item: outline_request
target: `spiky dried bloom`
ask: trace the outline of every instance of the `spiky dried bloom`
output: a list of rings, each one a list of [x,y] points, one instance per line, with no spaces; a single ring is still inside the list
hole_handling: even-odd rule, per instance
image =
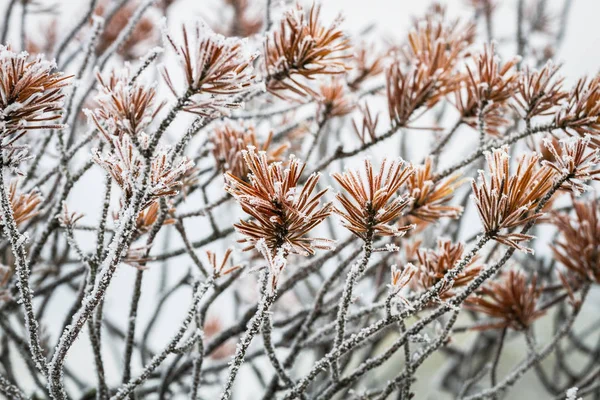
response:
[[[414,280],[414,286],[418,289],[429,290],[441,281],[442,285],[437,296],[444,300],[454,296],[457,288],[463,287],[469,284],[479,274],[483,267],[477,256],[472,258],[465,266],[464,270],[452,281],[448,281],[444,280],[445,274],[456,266],[462,259],[465,254],[464,243],[453,243],[447,239],[438,239],[437,244],[437,249],[426,249],[420,248],[417,250],[418,266],[418,271]]]
[[[579,278],[586,281],[600,283],[600,206],[596,200],[590,201],[574,201],[573,206],[575,213],[574,217],[570,217],[568,213],[555,213],[552,217],[552,222],[557,228],[560,234],[559,239],[551,247],[555,258]]]
[[[569,94],[562,89],[564,78],[557,75],[560,66],[556,65],[549,61],[540,70],[536,70],[526,67],[520,75],[516,85],[516,91],[514,99],[516,104],[513,106],[522,117],[527,120],[537,116],[545,116],[554,114],[556,108]]]
[[[591,135],[591,143],[596,147],[600,147],[600,75],[588,81],[584,78],[579,80],[573,90],[570,92],[566,102],[557,112],[555,116],[555,124],[567,134],[571,136],[577,135],[580,136]]]
[[[374,173],[372,163],[368,159],[364,161],[364,172],[349,169],[343,173],[335,173],[331,175],[344,190],[336,195],[342,208],[335,207],[335,212],[343,218],[345,227],[364,241],[372,241],[373,236],[401,236],[414,227],[412,225],[397,227],[390,223],[401,216],[403,211],[410,202],[409,194],[397,195],[398,191],[407,181],[414,172],[414,168],[402,160],[395,160],[389,164],[384,159],[378,172]]]
[[[411,216],[423,221],[430,222],[435,222],[442,218],[450,218],[455,219],[459,217],[464,209],[460,206],[451,206],[446,204],[452,200],[455,190],[464,182],[460,178],[460,174],[455,174],[436,183],[433,180],[433,161],[431,157],[427,157],[424,164],[415,166],[414,172],[409,178],[407,182],[407,187],[409,194],[413,200],[410,213]]]
[[[139,182],[143,168],[144,160],[133,144],[129,135],[124,135],[113,140],[114,149],[105,155],[96,150],[93,151],[93,161],[110,174],[122,191],[125,201],[129,201],[132,197]],[[151,161],[149,185],[147,198],[141,209],[148,207],[154,201],[162,197],[170,197],[177,194],[182,185],[181,180],[195,164],[185,156],[175,163],[169,162],[170,152],[164,148],[159,150]]]
[[[508,101],[515,96],[519,75],[515,68],[519,58],[511,59],[502,64],[495,53],[495,46],[491,44],[484,47],[483,51],[473,56],[474,63],[466,66],[466,71],[461,80],[460,84],[454,92],[455,104],[464,121],[474,128],[483,130],[487,135],[498,136],[499,128],[509,121],[503,117],[507,113]]]
[[[167,34],[167,41],[171,46],[184,72],[185,84],[184,94],[179,93],[169,71],[165,68],[163,72],[163,76],[168,86],[175,96],[179,98],[188,98],[183,109],[188,112],[207,117],[216,117],[229,114],[229,110],[241,107],[241,103],[234,101],[231,96],[245,93],[255,85],[255,76],[253,72],[253,63],[258,54],[250,51],[246,41],[238,38],[227,38],[214,32],[202,22],[197,24],[193,31],[191,41],[186,27],[182,27],[183,39],[183,44],[179,45],[171,36]]]
[[[350,56],[347,52],[350,48],[350,43],[339,26],[342,20],[339,15],[330,26],[324,26],[320,20],[320,6],[314,4],[307,14],[301,5],[297,4],[294,8],[285,13],[279,27],[266,39],[264,48],[265,66],[267,73],[267,89],[276,95],[283,96],[282,92],[288,90],[302,97],[315,94],[305,81],[315,78],[320,75],[332,75],[345,73],[348,69],[347,60]]]
[[[26,52],[16,53],[9,48],[0,44],[0,138],[2,142],[0,146],[4,147],[8,146],[28,131],[38,129],[62,128],[62,125],[53,122],[60,119],[63,111],[64,88],[68,85],[69,76],[57,71],[55,63],[45,60],[42,55],[32,58]]]
[[[148,13],[144,13],[133,29],[127,40],[117,49],[117,53],[126,60],[134,60],[144,55],[148,50],[159,42],[160,36],[160,30],[158,26],[158,19]],[[141,4],[140,0],[129,1],[119,7],[108,21],[99,38],[96,48],[96,54],[100,55],[112,45],[119,36],[134,15]],[[109,0],[104,0],[99,2],[93,14],[102,16],[114,6]]]
[[[554,170],[546,166],[537,166],[540,156],[534,152],[519,158],[516,171],[512,174],[510,173],[508,148],[505,146],[486,154],[490,180],[488,181],[484,172],[480,170],[478,182],[472,180],[473,199],[484,227],[484,233],[498,242],[517,249],[530,252],[531,250],[523,247],[518,243],[532,239],[530,235],[506,231],[526,223],[541,216],[541,213],[532,213],[537,205],[553,185]]]
[[[590,188],[586,183],[588,180],[600,181],[600,169],[597,168],[600,163],[600,149],[589,149],[590,137],[588,136],[583,139],[560,140],[559,144],[560,148],[557,148],[553,142],[547,139],[544,140],[544,145],[552,155],[553,161],[544,160],[543,163],[554,170],[557,174],[569,176],[560,189],[570,191],[578,196]]]
[[[229,172],[225,174],[226,190],[239,202],[243,211],[251,216],[254,220],[240,222],[234,225],[237,231],[244,236],[239,242],[250,244],[243,250],[249,250],[263,242],[268,251],[263,251],[265,257],[276,257],[279,251],[304,255],[314,254],[315,249],[330,249],[332,242],[326,239],[307,238],[307,234],[331,214],[332,206],[330,202],[320,206],[320,200],[328,189],[313,194],[320,175],[315,173],[310,176],[302,187],[298,184],[305,165],[294,156],[290,156],[289,164],[285,168],[281,162],[269,163],[267,154],[263,151],[257,153],[253,147],[242,151],[243,157],[250,171],[249,183]]]
[[[8,190],[8,197],[13,212],[13,216],[17,225],[29,220],[39,214],[39,207],[43,199],[38,190],[33,190],[27,193],[21,192],[18,188],[18,180],[15,179],[11,181]]]
[[[481,288],[477,296],[471,296],[465,302],[466,307],[471,310],[485,314],[489,317],[500,320],[496,323],[492,323],[480,326],[476,329],[493,329],[510,328],[516,330],[526,330],[537,319],[545,314],[545,311],[537,308],[539,298],[543,288],[538,287],[536,274],[529,283],[526,273],[510,269],[497,280],[492,280]]]
[[[154,200],[150,205],[141,210],[137,217],[136,222],[136,229],[138,234],[148,233],[159,219],[160,213],[160,200]],[[175,223],[175,219],[168,217],[163,220],[163,225],[170,225]],[[173,215],[174,209],[171,204],[167,204],[167,214]]]
[[[319,92],[317,98],[319,115],[323,115],[330,118],[344,116],[352,112],[356,105],[355,99],[348,91],[341,79],[332,78],[332,79],[323,83],[319,87]]]
[[[356,134],[360,140],[362,144],[375,140],[377,135],[377,128],[379,121],[379,117],[378,113],[374,118],[369,107],[366,103],[364,106],[357,106],[361,114],[362,118],[360,122],[360,127],[356,120],[352,120],[353,129]]]
[[[254,125],[235,125],[231,123],[226,123],[215,128],[209,139],[213,145],[212,153],[218,166],[223,172],[228,171],[232,174],[240,178],[245,180],[250,171],[241,152],[251,146],[261,151],[265,151],[267,155],[269,163],[281,161],[289,146],[288,144],[282,144],[271,149],[272,132],[269,133],[264,143],[259,143]]]
[[[113,70],[106,79],[98,71],[96,75],[100,87],[95,99],[97,106],[91,111],[86,112],[101,133],[108,139],[113,136],[131,135],[136,137],[146,133],[146,130],[162,107],[164,103],[156,104],[156,90],[154,86],[145,84],[137,80],[131,83],[131,75],[128,67],[121,70]]]
[[[211,265],[213,272],[216,276],[223,276],[235,271],[236,270],[242,268],[243,265],[230,263],[228,267],[228,261],[234,249],[228,248],[222,258],[221,262],[218,263],[216,253],[209,250],[206,251],[206,255],[210,265]]]

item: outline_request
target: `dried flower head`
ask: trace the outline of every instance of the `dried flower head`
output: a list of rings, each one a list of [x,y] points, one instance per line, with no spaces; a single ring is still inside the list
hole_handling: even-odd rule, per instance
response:
[[[364,175],[360,172],[350,169],[342,173],[335,173],[331,175],[342,187],[344,191],[339,193],[335,196],[341,204],[341,208],[335,208],[335,212],[343,218],[345,227],[364,241],[372,241],[373,236],[402,236],[414,226],[403,226],[398,228],[389,224],[400,216],[410,201],[409,195],[397,195],[398,190],[405,184],[414,171],[413,167],[401,160],[396,160],[388,164],[386,160],[382,162],[379,172],[374,173],[372,163],[368,160],[364,160]]]
[[[341,79],[330,78],[331,79],[321,84],[319,88],[319,94],[317,98],[318,108],[318,114],[330,117],[339,117],[344,116],[352,112],[356,105],[355,99],[350,94]]]
[[[243,250],[250,250],[262,240],[269,251],[270,256],[274,257],[279,249],[285,248],[287,252],[305,255],[314,253],[315,249],[331,249],[331,240],[308,238],[307,234],[329,216],[332,208],[331,203],[327,203],[319,208],[320,200],[328,189],[313,194],[319,178],[319,174],[312,174],[301,188],[299,182],[305,165],[292,155],[286,168],[279,162],[269,164],[267,154],[263,151],[257,153],[253,147],[241,152],[250,171],[249,183],[228,172],[225,174],[226,190],[240,203],[242,210],[251,216],[253,220],[235,223],[236,230],[245,237],[238,242],[250,244]]]
[[[109,173],[122,190],[125,201],[129,201],[133,195],[135,186],[139,184],[139,180],[143,169],[143,158],[132,144],[131,138],[127,135],[113,139],[114,149],[106,155],[102,155],[99,151],[94,150],[93,159],[96,163]],[[181,179],[193,167],[194,163],[186,157],[181,158],[178,162],[172,164],[169,160],[170,152],[164,148],[159,150],[151,161],[150,178],[147,200],[143,205],[142,209],[146,208],[155,200],[161,197],[169,197],[177,194],[181,186]]]
[[[557,213],[552,216],[552,221],[560,233],[560,237],[556,244],[551,246],[555,258],[566,267],[569,271],[573,272],[581,279],[593,282],[600,283],[600,206],[596,200],[590,201],[574,201],[573,206],[575,213],[573,218],[566,213]]]
[[[597,76],[589,81],[586,79],[580,79],[567,98],[566,103],[556,112],[555,119],[556,126],[561,129],[567,134],[571,136],[576,135],[580,136],[591,135],[591,144],[600,148],[600,76]]]
[[[529,120],[536,116],[542,116],[553,115],[556,107],[569,95],[562,89],[562,85],[564,78],[557,75],[560,66],[556,65],[549,61],[539,70],[533,70],[526,66],[520,75],[516,87],[516,92],[514,108],[519,112],[524,119]]]
[[[241,107],[241,103],[233,100],[230,96],[245,93],[255,85],[255,77],[253,73],[253,62],[258,55],[250,51],[245,40],[237,38],[226,38],[212,31],[204,22],[196,24],[191,43],[187,28],[183,26],[183,45],[178,45],[172,37],[167,34],[167,39],[174,51],[183,69],[185,81],[185,90],[183,95],[179,94],[168,70],[164,69],[163,76],[170,89],[177,98],[187,98],[183,110],[202,116],[211,117],[228,115],[230,109]]]
[[[0,146],[7,147],[29,130],[57,128],[63,128],[60,124],[53,122],[61,118],[60,114],[63,110],[62,103],[64,97],[63,88],[68,85],[67,80],[71,77],[56,71],[55,63],[44,60],[42,56],[32,58],[25,52],[15,53],[8,47],[0,45],[0,141]]]
[[[596,169],[600,163],[600,149],[589,149],[590,140],[589,136],[582,139],[578,139],[562,140],[559,142],[560,148],[556,148],[553,142],[547,139],[544,140],[544,144],[553,157],[553,161],[544,160],[543,163],[554,170],[560,175],[568,175],[567,179],[561,187],[561,189],[570,191],[578,196],[590,188],[585,182],[592,180],[600,181],[600,169]]]
[[[483,267],[478,261],[478,257],[473,257],[458,276],[451,281],[447,281],[443,280],[446,273],[455,267],[462,259],[465,252],[463,243],[457,243],[453,244],[450,240],[444,239],[438,239],[437,244],[437,249],[425,249],[419,248],[417,251],[419,266],[418,272],[414,281],[416,287],[423,290],[429,290],[435,285],[442,280],[442,285],[437,296],[444,300],[454,296],[456,292],[455,289],[466,286],[477,276]]]
[[[116,71],[112,71],[106,79],[98,71],[96,75],[100,86],[98,94],[94,97],[98,106],[92,111],[87,112],[97,128],[106,138],[128,134],[134,136],[145,134],[148,127],[162,107],[164,103],[156,105],[156,90],[154,86],[142,83],[138,80],[132,82],[129,68]]]
[[[39,214],[39,207],[43,199],[38,190],[33,190],[27,193],[24,193],[18,190],[18,180],[15,179],[10,182],[8,193],[8,197],[13,212],[13,216],[17,225],[29,220]]]
[[[243,267],[239,264],[233,265],[233,264],[228,266],[228,261],[234,249],[228,248],[225,253],[220,263],[217,260],[216,253],[209,250],[206,251],[206,255],[216,277],[217,276],[223,276]]]
[[[160,30],[157,23],[158,19],[149,12],[143,14],[133,29],[127,40],[117,49],[117,53],[122,56],[125,60],[133,60],[143,56],[146,51],[158,43],[160,36]],[[112,45],[122,32],[141,4],[141,0],[135,0],[124,3],[117,8],[102,31],[96,49],[96,54],[100,55]],[[103,0],[99,2],[94,14],[101,16],[111,12],[111,8],[115,6],[113,3],[107,0]]]
[[[514,174],[510,174],[508,148],[503,147],[486,154],[490,179],[487,180],[483,171],[479,171],[479,181],[472,180],[473,199],[484,227],[484,232],[493,239],[503,244],[525,251],[532,251],[523,247],[518,243],[531,239],[530,235],[504,231],[523,224],[538,217],[542,214],[533,212],[540,201],[553,185],[554,170],[546,166],[538,167],[540,156],[534,153],[523,156],[518,161],[517,168]]]
[[[454,192],[463,182],[460,178],[460,174],[455,174],[436,183],[433,180],[433,162],[431,157],[427,157],[424,164],[416,166],[414,172],[409,178],[407,182],[408,191],[413,200],[410,213],[411,216],[423,221],[429,222],[433,222],[437,221],[441,218],[451,218],[455,219],[459,217],[463,210],[461,206],[451,206],[446,204],[452,200]]]
[[[528,328],[535,320],[544,315],[545,311],[537,309],[537,303],[543,289],[537,286],[537,278],[535,274],[529,283],[525,273],[510,269],[497,280],[493,280],[483,286],[477,296],[472,296],[467,299],[465,304],[468,309],[485,314],[501,321],[481,326],[477,329],[488,329],[511,328],[515,330],[523,330]]]
[[[507,101],[513,97],[516,90],[519,74],[515,71],[515,67],[518,62],[518,57],[501,64],[495,53],[495,45],[484,46],[484,50],[474,56],[474,65],[467,65],[467,71],[462,78],[460,84],[454,92],[455,105],[461,114],[464,122],[477,129],[482,129],[486,134],[495,136],[499,134],[499,128],[509,122],[504,116],[507,111]]]
[[[228,171],[232,174],[244,180],[250,172],[241,152],[251,146],[259,150],[267,152],[268,162],[270,163],[282,160],[284,154],[290,146],[287,144],[282,144],[270,150],[273,133],[269,133],[264,143],[259,144],[254,125],[235,125],[231,123],[226,123],[215,128],[209,140],[213,143],[213,155],[217,164],[223,172]]]
[[[273,32],[265,41],[264,55],[267,74],[267,90],[282,96],[280,92],[288,90],[300,96],[314,95],[314,91],[309,87],[306,81],[321,75],[343,74],[348,68],[345,60],[351,56],[345,52],[350,48],[349,41],[339,27],[343,18],[339,17],[329,26],[324,26],[320,20],[320,6],[313,4],[307,15],[301,5],[297,4],[296,8],[291,9],[285,13],[278,29]]]

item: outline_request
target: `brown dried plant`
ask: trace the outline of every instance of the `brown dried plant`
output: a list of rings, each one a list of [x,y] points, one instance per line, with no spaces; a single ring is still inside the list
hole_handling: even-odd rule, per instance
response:
[[[236,125],[232,123],[227,123],[216,127],[209,138],[213,146],[212,153],[217,164],[223,172],[228,172],[242,179],[246,180],[247,176],[250,171],[244,159],[242,152],[250,147],[266,152],[268,159],[268,163],[282,161],[283,157],[289,146],[288,144],[281,144],[271,149],[271,143],[274,132],[269,133],[264,143],[260,144],[258,140],[254,125]]]
[[[515,69],[519,59],[515,57],[502,64],[495,53],[495,44],[485,45],[483,50],[473,56],[473,63],[466,64],[466,72],[462,76],[460,83],[454,92],[455,105],[460,113],[464,122],[488,135],[496,136],[500,134],[499,128],[509,123],[506,118],[508,103],[513,97],[517,88],[519,76]]]
[[[519,331],[528,329],[534,321],[545,314],[544,310],[538,309],[538,300],[543,289],[537,285],[537,275],[533,276],[530,283],[525,273],[511,269],[496,280],[491,281],[482,287],[476,296],[472,296],[465,302],[465,306],[469,309],[499,320],[499,322],[480,325],[475,329],[492,329],[509,328]]]
[[[320,6],[314,4],[307,14],[301,5],[297,4],[295,8],[286,12],[279,26],[265,41],[264,51],[267,89],[278,96],[284,96],[283,92],[290,91],[301,97],[314,94],[307,81],[321,75],[333,75],[345,73],[348,69],[347,60],[351,57],[347,52],[350,48],[350,42],[339,27],[342,20],[340,16],[330,25],[325,27],[320,20]]]
[[[245,41],[238,38],[227,38],[214,33],[204,22],[196,24],[191,41],[186,27],[182,27],[182,36],[183,44],[179,45],[169,34],[167,39],[184,71],[185,89],[183,94],[179,93],[169,71],[165,68],[162,73],[166,83],[175,96],[186,100],[183,109],[188,112],[207,117],[217,117],[228,114],[230,109],[240,108],[241,100],[233,101],[231,96],[245,93],[255,85],[255,76],[253,72],[253,63],[258,55],[250,51]]]
[[[556,112],[555,119],[556,126],[561,129],[567,134],[571,136],[577,135],[583,137],[590,134],[591,140],[591,144],[596,147],[600,147],[600,76],[596,76],[588,81],[588,79],[580,79],[570,93],[565,104]]]
[[[447,239],[438,239],[437,244],[437,249],[428,249],[420,248],[417,250],[418,266],[418,271],[413,282],[415,289],[429,290],[439,282],[442,282],[438,295],[440,299],[445,300],[453,297],[456,293],[455,289],[464,287],[472,281],[481,271],[483,266],[479,261],[478,256],[473,258],[464,266],[464,270],[455,278],[451,282],[444,279],[446,273],[455,267],[463,258],[465,254],[464,243],[453,243]]]
[[[552,222],[560,234],[559,240],[551,247],[554,257],[581,280],[600,283],[600,207],[596,199],[589,201],[573,201],[573,207],[575,214],[573,218],[566,212],[553,214]]]
[[[394,160],[388,164],[386,160],[382,162],[378,172],[374,173],[372,163],[367,158],[364,162],[364,173],[355,170],[349,169],[343,173],[335,173],[331,176],[339,183],[343,190],[335,196],[340,203],[341,208],[336,207],[335,212],[343,218],[345,227],[364,241],[372,241],[374,236],[401,236],[414,227],[411,225],[398,227],[389,224],[400,217],[410,202],[409,194],[397,195],[399,190],[414,172],[414,168],[402,160]]]
[[[373,116],[369,107],[367,104],[362,105],[357,107],[361,115],[360,126],[353,118],[352,122],[353,130],[360,140],[363,145],[376,139],[377,135],[377,127],[379,123],[379,116],[377,115]]]
[[[450,218],[454,219],[459,218],[463,210],[462,206],[456,206],[446,205],[452,200],[455,190],[465,181],[461,179],[459,174],[455,174],[438,182],[434,182],[433,177],[434,173],[433,168],[433,161],[431,157],[427,157],[424,164],[415,166],[414,172],[409,178],[407,182],[407,188],[410,195],[413,200],[411,205],[410,216],[422,221],[431,222],[435,222],[442,218]]]
[[[143,234],[149,232],[153,227],[159,220],[160,214],[160,208],[161,208],[159,200],[154,200],[151,204],[146,207],[141,211],[137,217],[136,222],[136,229],[138,234]],[[167,203],[167,207],[166,211],[171,217],[175,210],[172,204]],[[168,217],[163,220],[163,225],[170,225],[175,223],[175,219]]]
[[[569,94],[562,89],[564,78],[558,75],[557,76],[560,66],[556,65],[549,61],[540,70],[536,70],[526,67],[520,75],[516,87],[516,92],[514,98],[515,103],[513,106],[525,121],[531,120],[534,117],[552,115],[556,112],[556,108]]]
[[[38,215],[40,206],[43,199],[40,193],[35,189],[27,193],[24,193],[18,189],[18,179],[11,180],[8,190],[8,197],[16,224],[20,225]]]
[[[156,90],[154,86],[148,85],[136,80],[133,83],[129,68],[118,71],[113,70],[106,79],[100,73],[96,74],[100,88],[98,93],[95,97],[97,107],[87,113],[101,133],[109,140],[113,136],[120,136],[127,134],[136,137],[146,133],[147,129],[165,103],[156,104]]]
[[[65,96],[63,90],[68,84],[69,76],[56,71],[56,65],[40,56],[32,58],[26,52],[16,53],[9,48],[0,44],[0,138],[2,142],[0,146],[7,147],[29,130],[54,129],[62,129],[62,124],[54,122],[60,119],[63,111],[62,102]]]
[[[517,168],[514,174],[510,174],[508,147],[502,147],[486,155],[490,179],[487,180],[483,171],[479,172],[479,181],[472,180],[473,199],[484,227],[484,233],[498,242],[517,249],[530,252],[531,250],[521,246],[520,242],[530,240],[533,236],[525,234],[507,231],[540,217],[541,213],[532,213],[537,205],[553,185],[554,170],[546,166],[538,166],[539,155],[532,153],[519,158],[517,162]]]
[[[326,203],[320,207],[320,200],[328,189],[313,194],[320,176],[313,173],[302,187],[299,182],[305,165],[292,155],[285,169],[281,162],[269,163],[267,154],[263,151],[257,153],[253,147],[242,151],[243,157],[250,171],[249,183],[229,172],[225,173],[226,189],[240,204],[244,212],[250,215],[253,219],[249,221],[241,221],[233,226],[244,237],[238,242],[250,244],[243,250],[249,250],[263,242],[266,246],[270,254],[263,254],[267,257],[272,257],[283,248],[284,252],[305,255],[314,254],[315,249],[331,249],[332,240],[311,238],[306,235],[331,214],[332,204]]]
[[[353,58],[349,60],[351,68],[348,74],[348,86],[352,91],[356,91],[368,80],[376,77],[383,73],[385,69],[385,60],[388,53],[374,50],[373,45],[362,42],[358,45],[353,46],[355,54]]]
[[[354,109],[356,105],[355,98],[351,95],[341,79],[332,78],[320,84],[317,99],[318,108],[317,109],[317,114],[325,118],[341,117],[350,114]]]
[[[228,248],[222,258],[221,262],[218,263],[216,253],[209,250],[206,251],[206,255],[210,265],[211,265],[214,275],[220,277],[231,273],[243,267],[241,266],[243,265],[230,263],[231,265],[227,265],[231,255],[234,249]]]

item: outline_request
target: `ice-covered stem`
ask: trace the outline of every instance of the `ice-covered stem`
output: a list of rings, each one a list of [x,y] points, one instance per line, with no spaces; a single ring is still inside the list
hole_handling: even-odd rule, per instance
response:
[[[9,241],[12,252],[15,258],[15,271],[17,278],[17,285],[25,319],[25,327],[28,334],[28,344],[37,369],[44,375],[48,376],[48,370],[47,361],[44,355],[44,351],[40,342],[39,327],[33,307],[33,295],[30,283],[30,270],[25,249],[25,244],[28,239],[26,235],[19,232],[10,203],[5,183],[4,170],[4,152],[0,149],[0,204],[2,211],[2,222],[4,235]]]
[[[185,318],[178,330],[165,348],[160,353],[156,354],[138,377],[131,380],[120,388],[110,400],[122,400],[134,391],[140,385],[146,381],[150,376],[162,363],[169,355],[180,351],[180,343],[195,317],[200,302],[207,290],[214,285],[214,279],[210,278],[201,284],[195,284],[193,292],[193,299]],[[196,340],[201,340],[202,333],[198,332],[191,336]],[[183,347],[185,347],[185,343],[190,343],[186,340]]]
[[[246,330],[236,347],[236,351],[231,361],[229,371],[224,390],[220,396],[220,400],[229,400],[232,394],[233,384],[241,366],[243,364],[246,352],[252,341],[255,335],[259,332],[262,322],[276,298],[277,293],[275,289],[271,291],[267,289],[267,283],[271,281],[269,274],[266,270],[262,273],[260,285],[262,296],[257,309],[254,315],[249,322]]]
[[[508,375],[498,384],[491,388],[471,396],[465,397],[464,400],[476,400],[489,398],[493,395],[502,393],[508,388],[515,384],[529,369],[546,358],[554,349],[562,338],[568,334],[580,311],[589,290],[589,283],[583,287],[581,294],[581,301],[575,307],[570,317],[563,324],[553,337],[551,341],[542,348],[542,350],[530,356],[525,360],[512,372]]]
[[[141,181],[130,203],[122,211],[119,219],[120,225],[109,247],[109,251],[103,262],[102,271],[92,291],[84,300],[78,312],[73,316],[71,324],[65,329],[61,336],[49,366],[48,387],[52,398],[56,400],[62,400],[66,398],[64,391],[62,370],[67,353],[81,331],[86,322],[92,315],[95,309],[104,298],[107,289],[111,282],[117,267],[134,237],[135,223],[145,199],[149,178],[151,161],[147,158],[141,173]]]
[[[19,388],[14,385],[10,383],[11,382],[0,373],[0,393],[7,397],[8,399],[19,400],[24,400],[28,398]]]
[[[346,317],[350,306],[352,302],[352,296],[354,287],[361,276],[362,276],[366,269],[373,250],[373,231],[372,229],[367,233],[367,237],[363,245],[364,252],[363,256],[359,262],[351,268],[351,270],[347,277],[342,296],[339,303],[337,316],[336,319],[336,331],[333,348],[335,349],[339,347],[344,338],[346,323]],[[333,379],[337,381],[339,377],[339,364],[338,357],[335,357],[331,365]]]
[[[273,326],[272,325],[271,313],[267,312],[263,321],[262,330],[262,334],[264,346],[265,350],[270,361],[272,365],[276,372],[276,375],[284,382],[287,387],[293,386],[293,381],[287,373],[283,364],[276,355],[275,348],[273,344],[271,335]]]

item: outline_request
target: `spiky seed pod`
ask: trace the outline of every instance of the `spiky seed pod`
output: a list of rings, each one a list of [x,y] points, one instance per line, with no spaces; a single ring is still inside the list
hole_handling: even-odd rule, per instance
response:
[[[477,330],[509,328],[520,331],[528,328],[536,320],[546,312],[537,308],[539,298],[543,289],[537,285],[537,278],[535,274],[530,283],[525,273],[510,269],[497,280],[492,280],[481,288],[477,295],[469,297],[465,302],[465,306],[469,309],[499,320],[499,322],[478,326]]]
[[[460,174],[455,174],[437,183],[433,181],[433,160],[428,156],[424,164],[415,166],[415,171],[409,178],[407,182],[407,188],[410,195],[413,199],[410,215],[420,220],[428,222],[435,222],[442,218],[450,218],[454,219],[459,218],[463,210],[461,206],[451,206],[446,204],[452,200],[455,190],[465,181],[460,179]]]
[[[286,168],[281,162],[269,163],[267,154],[263,150],[257,153],[253,147],[242,151],[243,157],[250,171],[249,183],[229,172],[225,173],[226,189],[238,202],[244,211],[254,219],[247,221],[241,221],[233,226],[244,237],[238,242],[250,244],[243,250],[249,250],[258,245],[266,258],[275,258],[283,248],[285,252],[305,255],[314,254],[315,249],[331,249],[332,240],[308,238],[307,234],[331,214],[332,204],[326,203],[320,207],[320,200],[328,189],[313,194],[320,176],[313,173],[302,187],[299,182],[305,165],[292,155]]]
[[[484,172],[480,170],[478,182],[472,180],[473,199],[484,227],[484,233],[500,243],[525,251],[532,251],[522,246],[519,243],[533,238],[529,235],[505,231],[524,224],[533,219],[540,217],[541,213],[532,213],[537,205],[547,192],[551,189],[555,173],[552,168],[545,166],[538,167],[540,156],[534,153],[523,156],[518,161],[517,168],[514,174],[510,173],[508,147],[503,147],[486,154],[489,172],[489,181],[487,180]]]
[[[267,89],[276,95],[283,96],[285,91],[289,91],[301,97],[315,94],[306,81],[321,75],[332,75],[345,73],[349,68],[346,61],[351,57],[347,52],[350,48],[350,43],[339,26],[342,20],[340,16],[329,26],[323,25],[320,19],[320,6],[314,4],[307,14],[299,3],[295,8],[290,10],[285,13],[279,27],[266,39],[264,48],[265,66],[267,73]]]
[[[559,240],[551,247],[555,258],[580,279],[586,281],[600,283],[600,206],[596,200],[590,201],[574,201],[573,206],[575,213],[574,217],[570,217],[568,213],[554,213],[551,220],[560,234]]]
[[[389,224],[401,216],[403,211],[410,202],[409,194],[397,195],[398,191],[407,181],[414,172],[413,166],[401,160],[396,160],[388,164],[386,160],[382,162],[379,172],[375,173],[370,160],[364,160],[364,173],[354,170],[348,170],[343,173],[335,173],[331,175],[344,190],[336,195],[341,207],[336,207],[334,211],[344,219],[344,226],[361,239],[366,240],[373,236],[401,236],[414,227],[412,225],[397,227]]]
[[[282,160],[284,154],[290,146],[286,143],[279,145],[271,149],[272,132],[269,133],[264,143],[259,143],[254,125],[237,125],[230,123],[226,123],[215,128],[209,139],[213,146],[212,152],[216,162],[220,169],[224,172],[228,171],[232,174],[242,179],[247,179],[248,172],[250,172],[241,152],[251,146],[259,150],[267,153],[269,163]]]
[[[223,115],[228,115],[230,110],[241,107],[241,102],[233,102],[231,96],[245,93],[254,87],[256,78],[253,72],[253,63],[258,54],[251,52],[245,40],[237,38],[227,38],[214,32],[202,22],[196,25],[191,38],[186,27],[182,28],[182,45],[178,44],[171,36],[167,35],[168,42],[173,49],[183,71],[185,82],[185,89],[183,94],[177,89],[169,71],[165,68],[163,72],[163,76],[168,86],[177,98],[190,97],[182,109],[188,112],[207,117],[217,117]]]
[[[64,88],[68,85],[69,76],[57,71],[55,63],[45,60],[41,55],[34,58],[30,57],[27,52],[15,53],[8,47],[0,45],[0,131],[1,147],[6,147],[10,145],[28,131],[39,129],[60,129],[62,125],[54,122],[60,119],[63,111]]]
[[[417,250],[418,266],[418,271],[413,282],[416,289],[428,290],[442,280],[447,272],[452,269],[462,260],[465,253],[463,243],[453,243],[449,240],[445,239],[438,239],[437,244],[437,249],[424,249],[420,248]],[[453,297],[456,293],[455,289],[466,286],[479,274],[483,267],[479,262],[479,258],[475,256],[465,266],[464,270],[451,282],[444,281],[439,291],[438,296],[443,300]]]

